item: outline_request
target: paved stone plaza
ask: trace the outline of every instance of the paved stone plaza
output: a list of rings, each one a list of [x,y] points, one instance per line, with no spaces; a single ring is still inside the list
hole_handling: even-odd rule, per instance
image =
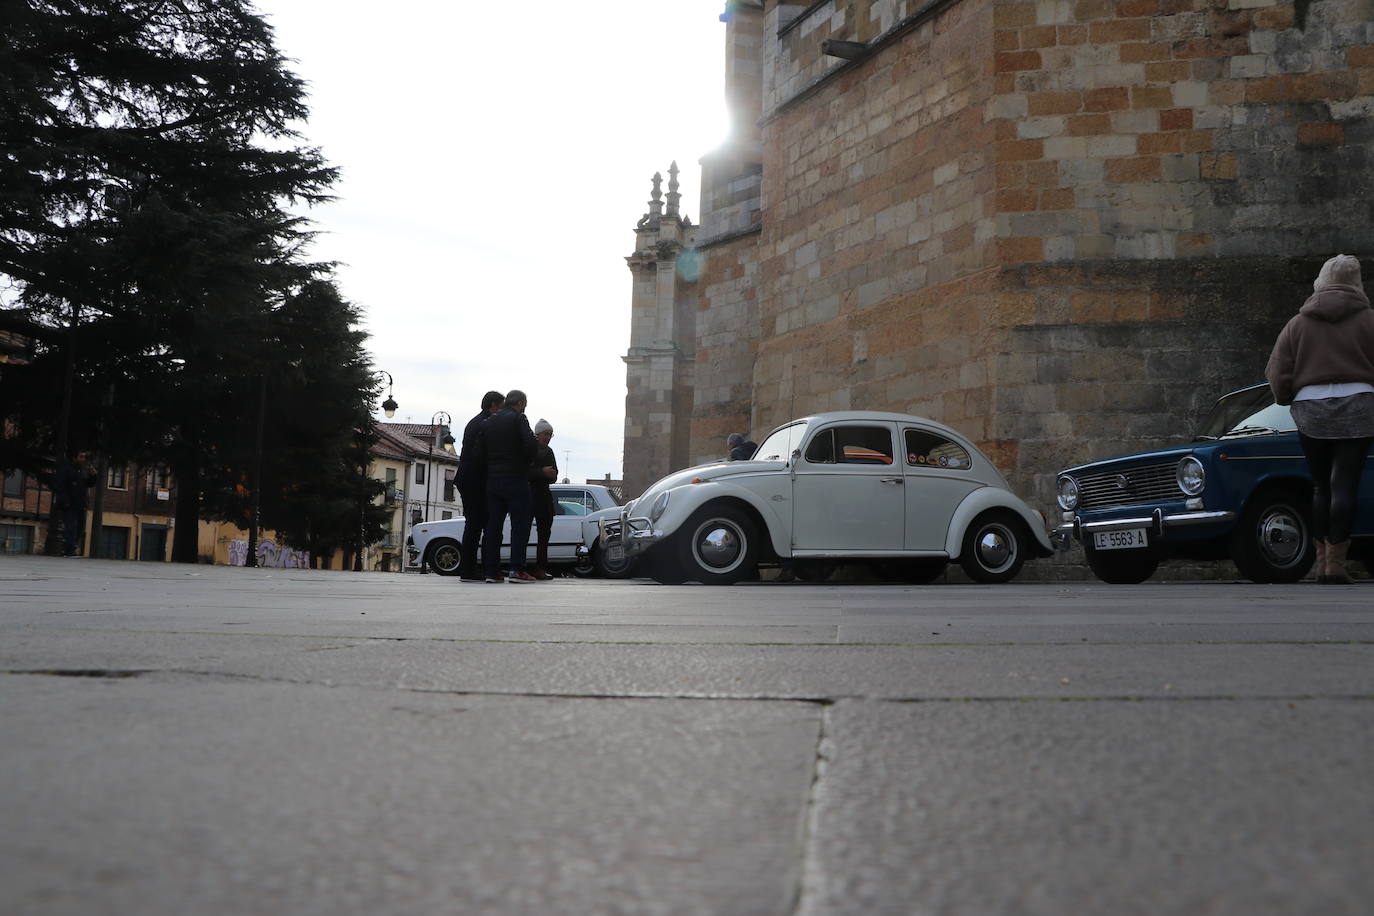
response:
[[[0,570],[0,912],[21,914],[910,913],[990,914],[1367,914],[1374,882],[1374,587],[1265,586],[1225,583],[837,586],[761,583],[718,589],[568,579],[520,588],[427,577],[5,557]]]

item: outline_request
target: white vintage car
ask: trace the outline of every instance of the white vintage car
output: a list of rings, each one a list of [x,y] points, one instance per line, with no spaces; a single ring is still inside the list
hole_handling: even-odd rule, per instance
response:
[[[619,544],[609,550],[603,549],[600,540],[600,519],[618,514],[618,500],[607,487],[599,485],[554,484],[550,487],[554,500],[554,515],[549,548],[549,565],[569,566],[576,575],[587,576],[597,574],[618,578],[628,575],[630,564]],[[413,563],[423,562],[442,575],[457,575],[460,570],[462,538],[466,519],[460,518],[423,522],[414,527],[406,547]],[[502,562],[508,562],[510,555],[510,524],[508,518],[503,529]],[[532,528],[526,554],[528,563],[534,561],[538,533]]]
[[[759,565],[790,562],[798,577],[812,580],[827,577],[840,562],[874,562],[912,582],[932,582],[950,561],[958,561],[969,576],[978,582],[1006,582],[1015,577],[1028,557],[1052,555],[1043,516],[1010,491],[999,471],[969,440],[951,428],[918,416],[854,411],[819,414],[783,424],[765,438],[751,460],[706,464],[664,477],[601,524],[603,545],[623,544],[627,557],[641,558],[650,575],[664,584],[691,581],[726,584],[751,576]]]

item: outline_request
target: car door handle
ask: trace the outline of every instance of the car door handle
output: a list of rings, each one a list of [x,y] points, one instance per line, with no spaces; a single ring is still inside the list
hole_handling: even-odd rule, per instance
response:
[[[903,485],[903,478],[897,477],[887,477],[879,479],[881,483],[895,485]]]

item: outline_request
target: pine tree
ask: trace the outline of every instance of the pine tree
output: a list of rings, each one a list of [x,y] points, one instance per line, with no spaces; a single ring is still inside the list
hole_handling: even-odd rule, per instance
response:
[[[267,24],[246,0],[0,0],[0,238],[0,326],[29,331],[40,340],[34,364],[0,376],[0,412],[21,435],[5,443],[5,462],[29,467],[69,445],[91,446],[98,414],[108,432],[104,445],[114,456],[170,464],[179,489],[173,560],[194,561],[201,501],[213,516],[234,517],[233,492],[252,465],[244,459],[244,417],[253,417],[264,372],[276,389],[342,405],[313,414],[308,403],[274,417],[273,431],[309,426],[316,437],[297,436],[291,461],[270,471],[281,492],[318,491],[306,526],[290,527],[293,544],[318,543],[342,524],[324,508],[351,499],[356,511],[366,489],[357,477],[333,467],[306,486],[307,464],[357,458],[338,442],[369,431],[365,397],[372,384],[345,373],[309,379],[317,345],[356,375],[368,371],[354,312],[326,282],[330,265],[312,264],[302,254],[311,232],[289,205],[323,200],[337,175],[317,150],[303,145],[294,127],[307,115],[304,84],[286,67]],[[308,303],[330,299],[335,333],[327,340],[294,317]],[[277,516],[276,502],[268,498],[263,514]]]

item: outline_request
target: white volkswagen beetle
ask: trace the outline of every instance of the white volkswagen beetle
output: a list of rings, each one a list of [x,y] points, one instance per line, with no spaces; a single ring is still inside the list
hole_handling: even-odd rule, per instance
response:
[[[598,523],[602,518],[618,515],[618,501],[612,491],[601,485],[554,484],[550,486],[555,510],[549,548],[549,565],[570,566],[577,575],[599,574],[618,578],[628,573],[630,562],[618,547],[606,551],[600,544]],[[466,520],[461,518],[422,522],[414,527],[407,546],[412,562],[424,562],[441,575],[456,575],[460,572],[461,544]],[[502,562],[508,562],[510,555],[510,523],[508,518],[503,529]],[[537,533],[532,527],[527,550],[527,559],[533,562],[537,543]]]
[[[642,495],[600,523],[602,545],[622,545],[627,558],[640,558],[653,577],[664,584],[694,580],[709,584],[730,583],[752,575],[759,565],[790,561],[799,578],[816,579],[828,576],[838,562],[879,560],[911,582],[931,582],[950,561],[958,561],[969,576],[978,582],[1006,582],[1015,577],[1028,557],[1052,555],[1043,516],[1010,491],[1005,480],[984,454],[958,431],[925,418],[891,413],[853,411],[820,414],[785,423],[767,435],[751,460],[713,463],[674,473],[652,484]]]

